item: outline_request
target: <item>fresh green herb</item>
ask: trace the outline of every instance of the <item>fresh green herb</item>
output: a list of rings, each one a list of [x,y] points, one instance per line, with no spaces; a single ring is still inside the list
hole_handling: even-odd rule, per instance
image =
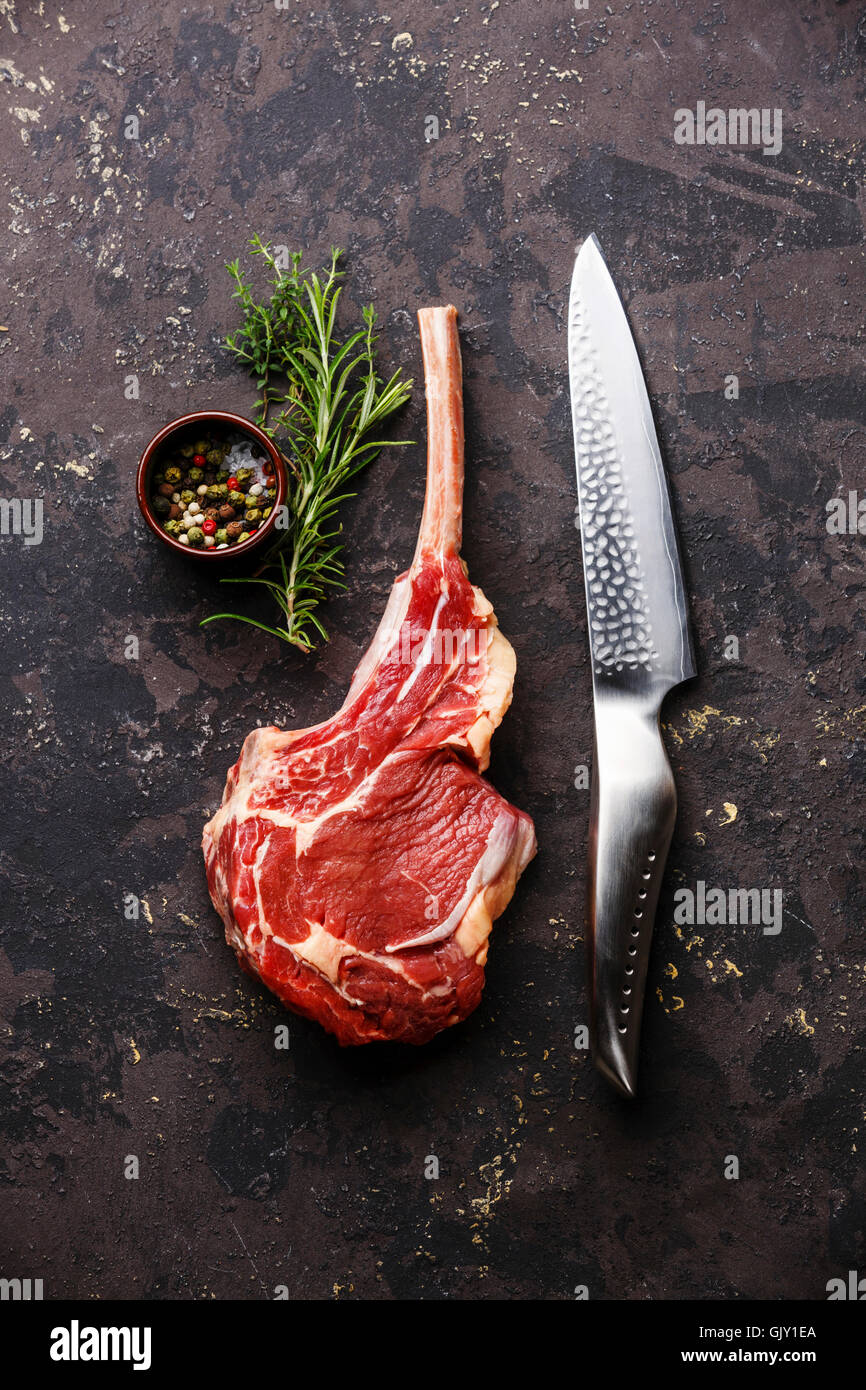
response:
[[[302,253],[293,253],[288,268],[280,266],[269,245],[256,236],[251,243],[253,254],[262,257],[270,273],[271,296],[259,303],[237,260],[228,265],[243,316],[241,329],[226,338],[226,346],[248,369],[259,389],[256,420],[277,442],[288,464],[287,522],[257,575],[221,582],[256,584],[269,589],[282,618],[274,627],[237,613],[218,613],[203,621],[230,618],[250,623],[307,652],[327,634],[316,610],[330,588],[343,588],[341,526],[335,519],[339,505],[351,495],[345,485],[390,442],[379,437],[383,423],[409,400],[412,383],[397,372],[385,383],[377,374],[374,360],[376,315],[372,304],[362,308],[363,325],[341,340],[336,327],[341,275],[337,267],[341,252],[333,248],[330,265],[318,275],[301,270]]]

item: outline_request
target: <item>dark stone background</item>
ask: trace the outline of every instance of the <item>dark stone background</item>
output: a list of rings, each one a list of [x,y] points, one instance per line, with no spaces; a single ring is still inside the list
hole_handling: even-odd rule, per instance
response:
[[[280,1283],[298,1298],[569,1298],[584,1283],[593,1298],[824,1298],[826,1280],[866,1266],[863,1062],[864,537],[827,535],[826,499],[865,484],[862,341],[865,9],[862,4],[617,0],[395,4],[155,4],[16,1],[0,16],[5,273],[2,495],[45,498],[45,543],[2,538],[4,755],[2,1275],[44,1277],[46,1297],[267,1298]],[[382,314],[382,360],[421,374],[414,310],[452,299],[462,311],[468,441],[465,556],[519,655],[515,703],[496,739],[492,781],[536,819],[541,850],[495,933],[484,1003],[471,1021],[422,1050],[342,1051],[315,1026],[292,1020],[290,1053],[272,1047],[281,1008],[238,971],[206,894],[198,838],[244,735],[257,722],[308,725],[335,710],[414,540],[424,484],[421,384],[398,430],[419,446],[383,455],[345,511],[349,592],[328,605],[331,646],[307,660],[250,629],[197,626],[219,600],[213,579],[163,553],[135,510],[132,476],[142,444],[170,416],[210,404],[250,411],[254,391],[219,346],[235,317],[223,265],[255,231],[324,259],[332,241],[347,248],[348,301],[374,298]],[[701,677],[665,707],[682,804],[650,962],[640,1099],[629,1107],[607,1090],[572,1037],[586,1015],[581,946],[588,795],[572,788],[573,768],[591,757],[590,687],[568,416],[563,309],[576,241],[597,231],[626,300],[647,371],[686,553]],[[698,102],[783,108],[782,154],[675,146],[673,110]],[[695,882],[783,889],[784,929],[674,927],[673,892]],[[121,896],[132,891],[147,903],[139,922],[124,920]],[[140,116],[140,141],[123,139],[125,115]],[[124,1155],[139,1156],[141,1179],[124,1180]],[[739,1155],[740,1181],[723,1179],[726,1154]],[[740,376],[739,401],[723,398],[727,373]],[[440,1180],[424,1180],[425,1155],[439,1156]],[[423,140],[428,114],[442,123],[438,143]],[[140,660],[124,659],[126,634],[139,636]],[[140,374],[140,400],[123,397],[130,372]],[[740,661],[724,659],[725,636],[738,636]]]

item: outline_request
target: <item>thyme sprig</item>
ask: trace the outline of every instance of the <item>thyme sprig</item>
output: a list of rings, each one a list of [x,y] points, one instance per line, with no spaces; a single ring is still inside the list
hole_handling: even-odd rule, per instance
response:
[[[257,384],[256,420],[276,441],[287,463],[288,485],[286,522],[256,575],[222,580],[227,583],[265,586],[278,606],[282,621],[272,626],[237,612],[220,612],[203,621],[229,618],[249,623],[307,652],[328,635],[316,611],[330,588],[345,588],[340,524],[335,517],[341,503],[354,494],[345,487],[390,442],[380,437],[382,424],[408,401],[413,383],[398,371],[384,383],[375,368],[376,314],[372,304],[362,308],[363,326],[341,339],[336,324],[342,274],[337,265],[342,252],[332,248],[330,265],[319,274],[302,271],[302,253],[295,252],[281,265],[268,243],[255,236],[251,242],[252,253],[262,258],[270,273],[270,296],[259,302],[237,259],[227,265],[242,314],[242,325],[224,344],[247,368]]]

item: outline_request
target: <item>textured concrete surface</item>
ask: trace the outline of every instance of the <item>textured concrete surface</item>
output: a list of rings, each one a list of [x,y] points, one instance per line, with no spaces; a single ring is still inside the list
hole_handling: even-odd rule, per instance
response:
[[[864,536],[827,534],[826,500],[865,487],[862,342],[865,11],[862,4],[612,0],[367,5],[66,3],[8,0],[0,7],[5,297],[0,485],[4,497],[45,499],[44,543],[2,536],[4,764],[0,1274],[44,1278],[46,1297],[266,1298],[281,1284],[295,1298],[568,1298],[583,1284],[592,1298],[824,1298],[826,1280],[866,1266],[863,1172]],[[495,933],[484,1004],[470,1022],[422,1051],[342,1052],[315,1027],[292,1019],[289,1053],[273,1049],[281,1008],[238,971],[207,899],[198,838],[244,735],[257,721],[308,725],[335,709],[414,539],[424,483],[421,389],[399,427],[420,446],[383,456],[346,510],[349,593],[328,605],[331,646],[307,660],[241,627],[198,629],[219,598],[213,579],[163,553],[138,518],[132,482],[140,446],[171,415],[216,403],[249,412],[254,391],[218,345],[234,318],[224,265],[255,231],[324,259],[332,242],[346,247],[352,299],[374,298],[383,316],[382,359],[421,374],[414,311],[450,299],[462,312],[468,439],[465,556],[519,654],[515,703],[494,744],[493,782],[535,817],[541,850]],[[586,1018],[582,947],[588,793],[573,788],[574,766],[591,761],[590,688],[567,405],[563,308],[575,242],[597,231],[626,299],[647,372],[686,554],[701,679],[670,700],[665,718],[682,800],[651,960],[639,1102],[629,1108],[602,1085],[573,1035]],[[674,110],[701,102],[782,110],[782,153],[675,144]],[[675,924],[674,893],[697,883],[783,890],[783,930]],[[124,894],[142,899],[138,921],[124,917]],[[739,1181],[724,1178],[726,1155],[739,1157]]]

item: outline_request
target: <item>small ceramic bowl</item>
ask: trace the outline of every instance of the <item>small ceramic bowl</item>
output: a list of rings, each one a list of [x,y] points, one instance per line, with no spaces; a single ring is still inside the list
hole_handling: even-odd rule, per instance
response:
[[[273,442],[263,430],[247,419],[229,412],[214,410],[192,412],[172,420],[151,439],[140,458],[136,481],[137,500],[146,523],[164,545],[192,560],[212,563],[233,560],[254,550],[273,533],[280,508],[285,504],[287,488],[286,468],[282,457]],[[150,499],[150,478],[152,472],[165,453],[181,446],[207,430],[217,434],[243,434],[269,456],[276,481],[276,496],[271,514],[250,539],[222,550],[216,548],[200,549],[181,544],[164,530],[152,509]]]

